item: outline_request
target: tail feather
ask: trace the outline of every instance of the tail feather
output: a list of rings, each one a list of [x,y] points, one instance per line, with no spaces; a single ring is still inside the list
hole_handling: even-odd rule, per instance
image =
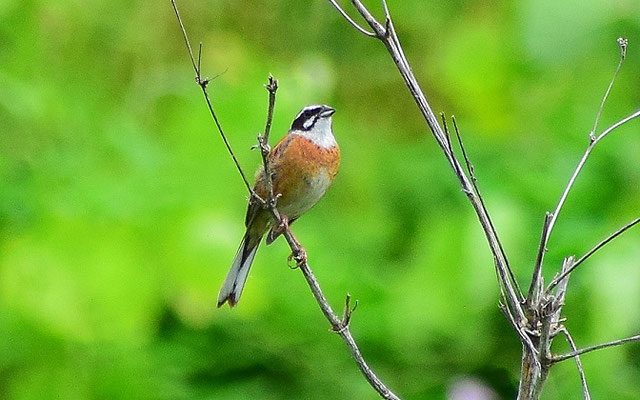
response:
[[[257,240],[247,234],[243,239],[233,262],[230,270],[219,293],[218,297],[217,306],[220,307],[227,301],[231,307],[236,305],[242,293],[250,269],[262,237],[258,237]]]

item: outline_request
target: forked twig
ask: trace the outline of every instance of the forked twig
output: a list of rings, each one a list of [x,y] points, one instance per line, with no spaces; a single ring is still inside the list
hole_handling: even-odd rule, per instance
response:
[[[337,2],[336,0],[329,0],[330,2],[343,17],[357,30],[363,34],[370,37],[374,37],[377,35],[376,34],[365,29],[355,22],[341,7]]]
[[[499,308],[503,313],[509,322],[512,326],[514,330],[520,338],[523,344],[534,357],[533,358],[535,363],[538,368],[542,368],[538,356],[539,352],[536,348],[531,339],[522,329],[515,320],[511,314],[507,306],[499,302]]]
[[[618,39],[618,43],[621,49],[620,61],[617,67],[601,103],[594,125],[594,131],[589,133],[589,144],[583,156],[577,166],[560,198],[554,210],[551,214],[551,219],[542,234],[542,238],[538,249],[537,258],[542,262],[547,245],[552,231],[559,214],[576,180],[592,150],[601,140],[618,127],[635,118],[640,116],[640,110],[634,113],[613,125],[597,136],[595,132],[602,109],[605,104],[609,94],[624,60],[626,56],[627,43],[626,39]]]
[[[365,361],[349,329],[350,318],[356,307],[350,308],[350,296],[347,295],[343,320],[341,320],[333,310],[325,296],[307,260],[306,251],[291,231],[287,223],[283,234],[291,249],[298,266],[309,286],[312,293],[325,317],[329,322],[333,331],[340,335],[347,346],[354,360],[370,385],[374,388],[382,398],[390,400],[400,400],[397,396],[381,381]],[[268,118],[264,137],[268,138],[269,129],[273,112],[273,107],[275,100],[275,92],[277,88],[277,83],[273,84],[274,80],[271,76],[267,85],[270,94]],[[283,225],[283,219],[276,207],[277,194],[273,197],[273,183],[269,182],[271,193],[266,205],[277,224]],[[268,158],[269,153],[263,150],[262,155],[267,181],[271,181],[272,177],[269,167]]]

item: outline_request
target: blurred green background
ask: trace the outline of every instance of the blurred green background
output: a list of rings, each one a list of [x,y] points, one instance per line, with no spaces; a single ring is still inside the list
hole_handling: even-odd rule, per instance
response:
[[[287,246],[282,240],[260,250],[238,308],[215,309],[216,296],[242,236],[246,193],[199,94],[170,2],[2,0],[0,8],[0,399],[375,399],[337,335],[331,334],[300,273],[286,267]],[[406,399],[439,399],[451,396],[461,382],[483,384],[501,398],[513,398],[518,383],[520,344],[497,308],[498,291],[489,251],[479,225],[382,45],[356,33],[325,1],[180,1],[179,5],[193,43],[204,42],[203,73],[210,76],[225,72],[209,85],[215,107],[244,168],[250,175],[259,162],[258,152],[249,150],[264,123],[268,95],[262,86],[271,72],[280,82],[272,139],[279,140],[302,105],[325,102],[337,108],[333,126],[344,155],[340,174],[325,199],[294,226],[327,295],[336,309],[341,309],[345,292],[360,300],[351,328],[367,360],[391,388]],[[553,208],[585,146],[600,100],[618,60],[617,36],[629,37],[629,55],[604,112],[601,128],[640,108],[640,4],[637,0],[389,1],[396,26],[410,61],[435,110],[456,115],[491,212],[519,279],[525,287],[531,272],[544,212]],[[597,148],[571,194],[551,238],[545,274],[551,277],[567,254],[583,254],[596,242],[640,213],[640,120],[617,131]],[[580,347],[635,334],[640,330],[640,230],[629,232],[582,266],[572,279],[565,309],[566,323]],[[593,398],[636,399],[640,397],[640,346],[635,344],[582,357]],[[570,360],[553,368],[543,398],[580,398],[581,390],[575,366]],[[559,339],[555,351],[568,350]]]

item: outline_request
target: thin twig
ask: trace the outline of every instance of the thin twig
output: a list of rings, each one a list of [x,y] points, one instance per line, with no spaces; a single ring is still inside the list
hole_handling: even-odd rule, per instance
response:
[[[199,72],[200,68],[196,64],[188,36],[177,7],[175,0],[171,0],[172,5],[180,26],[183,36],[184,41],[188,51],[192,65],[197,77],[199,77]]]
[[[447,148],[449,152],[453,153],[453,150],[449,131],[445,113],[441,112],[440,114],[442,125],[444,131]]]
[[[549,293],[562,279],[563,279],[581,264],[585,261],[592,255],[607,244],[626,231],[639,223],[640,223],[640,218],[636,218],[636,219],[630,222],[610,235],[599,243],[576,261],[572,266],[552,280],[545,292]]]
[[[261,153],[267,188],[269,206],[275,210],[277,195],[274,195],[273,176],[270,169],[269,156],[271,149],[269,145],[269,138],[275,105],[276,94],[278,87],[278,82],[270,74],[268,77],[268,82],[265,86],[269,93],[269,100],[267,116],[264,133],[258,136],[258,142]]]
[[[546,251],[544,238],[544,234],[547,230],[551,220],[551,214],[547,212],[544,219],[541,239],[539,245],[536,261],[534,267],[534,271],[527,298],[527,303],[530,309],[536,304],[537,304],[539,299],[537,297],[541,292],[542,268],[542,263],[544,254]]]
[[[276,94],[278,87],[278,80],[274,79],[272,75],[268,75],[268,82],[265,86],[269,93],[269,102],[268,109],[267,118],[264,131],[263,136],[268,144],[272,122],[275,105]]]
[[[198,58],[198,64],[196,64],[190,42],[176,4],[174,0],[170,0],[181,29],[183,36],[196,77],[196,81],[201,88],[211,115],[227,149],[235,165],[241,176],[244,183],[252,198],[259,199],[259,197],[255,194],[244,173],[235,155],[225,134],[215,113],[206,88],[210,80],[208,79],[202,80],[199,66],[200,55]],[[202,47],[200,44],[200,52]]]
[[[386,32],[385,27],[377,21],[364,5],[358,0],[350,0],[356,9],[365,20],[368,23],[375,33],[375,37],[380,39],[385,36]]]
[[[613,125],[598,136],[597,137],[595,131],[590,132],[589,137],[590,142],[583,156],[568,183],[556,207],[551,215],[551,219],[546,230],[542,232],[542,238],[541,245],[538,250],[537,258],[542,261],[544,257],[544,253],[554,226],[560,212],[580,172],[592,150],[597,144],[601,140],[617,127],[640,115],[639,111]],[[602,102],[601,109],[604,105],[613,84],[614,83],[626,54],[626,41],[624,46],[619,42],[622,49],[620,62],[609,85]],[[599,118],[598,114],[594,127],[594,131],[597,125]]]
[[[567,354],[552,357],[551,362],[554,363],[560,362],[574,357],[580,355],[593,351],[616,346],[631,342],[636,342],[640,341],[640,334],[634,336],[605,343],[597,345],[592,346],[578,350],[573,351]]]
[[[375,33],[368,31],[355,22],[341,7],[337,2],[336,0],[329,0],[330,2],[343,17],[357,30],[363,34],[370,37],[375,37],[376,35]]]
[[[574,357],[578,372],[580,377],[584,400],[590,400],[591,398],[586,380],[586,378],[582,364],[579,355],[577,355]],[[566,328],[567,327],[561,326],[560,330],[564,335],[572,350],[573,351],[577,351],[577,348],[573,339]]]
[[[635,112],[626,117],[612,125],[596,138],[596,142],[598,142],[614,130],[628,122],[640,116],[640,110],[639,110]]]
[[[617,41],[620,47],[620,58],[617,66],[613,76],[609,84],[601,102],[595,119],[593,128],[591,132],[592,136],[596,134],[598,124],[603,110],[614,83],[618,75],[624,61],[626,57],[626,52],[628,43],[627,39],[622,38],[618,38]]]

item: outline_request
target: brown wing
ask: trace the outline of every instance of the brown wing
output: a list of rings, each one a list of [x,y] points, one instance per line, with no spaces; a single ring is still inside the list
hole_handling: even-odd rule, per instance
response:
[[[269,155],[270,170],[274,171],[281,162],[281,158],[284,154],[286,149],[294,138],[295,135],[287,134],[278,142]],[[258,196],[265,200],[268,196],[263,164],[261,164],[256,171],[255,177],[254,190]],[[256,216],[262,207],[258,202],[250,201],[245,218],[245,226],[248,227]]]

